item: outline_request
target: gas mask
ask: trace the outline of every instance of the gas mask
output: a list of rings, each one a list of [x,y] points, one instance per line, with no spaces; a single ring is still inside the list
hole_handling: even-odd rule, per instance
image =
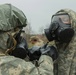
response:
[[[26,57],[28,53],[28,47],[26,39],[21,36],[21,33],[24,31],[20,30],[18,34],[17,32],[15,39],[17,43],[14,49],[15,50],[13,50],[10,52],[8,53],[11,55],[22,59],[26,58]]]
[[[0,32],[0,51],[1,49],[3,53],[11,55],[19,58],[23,59],[27,56],[28,52],[28,47],[26,39],[25,39],[21,36],[22,30],[15,32],[12,31],[8,32],[2,32],[4,31]]]
[[[74,34],[74,31],[72,27],[71,26],[70,18],[68,14],[64,13],[66,14],[57,14],[52,16],[52,18],[50,26],[48,29],[45,29],[45,34],[47,38],[49,41],[56,40],[56,41],[64,43],[65,42],[66,43],[70,41]]]

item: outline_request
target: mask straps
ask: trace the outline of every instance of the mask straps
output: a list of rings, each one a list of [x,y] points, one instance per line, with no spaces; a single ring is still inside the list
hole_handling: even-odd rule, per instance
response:
[[[13,41],[13,46],[5,51],[5,53],[7,56],[10,51],[11,53],[13,49],[14,50],[17,44],[17,42],[14,37],[17,32],[18,34],[20,30],[21,29],[17,28],[16,27],[15,32],[10,32],[12,33],[8,32],[7,33]]]
[[[10,51],[11,53],[13,49],[14,50],[16,46],[17,42],[13,36],[9,33],[7,31],[7,33],[10,37],[11,39],[12,37],[13,42],[13,46],[5,51],[5,53],[7,56]]]

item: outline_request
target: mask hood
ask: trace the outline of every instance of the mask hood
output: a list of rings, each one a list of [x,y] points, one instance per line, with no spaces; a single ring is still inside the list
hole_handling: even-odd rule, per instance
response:
[[[62,9],[58,11],[56,14],[67,13],[69,16],[71,20],[71,27],[73,28],[74,31],[74,36],[72,38],[69,44],[69,47],[75,44],[76,44],[75,41],[76,41],[75,37],[76,38],[76,12],[70,9]],[[58,43],[57,43],[58,44]],[[59,45],[60,45],[60,44]],[[57,46],[58,46],[58,45]]]

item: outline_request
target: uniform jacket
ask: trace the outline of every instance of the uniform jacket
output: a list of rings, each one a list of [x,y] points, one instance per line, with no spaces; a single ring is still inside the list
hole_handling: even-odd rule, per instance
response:
[[[16,57],[10,56],[0,55],[0,75],[53,75],[53,62],[51,57],[44,55],[43,54],[39,60],[39,67],[36,67],[33,63],[29,62],[31,61],[27,62],[19,58],[14,58]]]
[[[62,43],[56,42],[56,44],[59,54],[59,56],[56,64],[55,65],[54,72],[55,70],[55,75],[76,75],[76,12],[73,11],[69,9],[63,9],[57,12],[58,13],[62,11],[66,13],[68,13],[68,14],[70,17],[71,21],[71,25],[74,30],[75,34],[74,32],[74,35],[72,39],[68,44],[66,43],[60,44]]]

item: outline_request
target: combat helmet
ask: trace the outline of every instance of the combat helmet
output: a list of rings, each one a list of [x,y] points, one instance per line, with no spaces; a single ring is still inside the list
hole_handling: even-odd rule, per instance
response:
[[[27,19],[25,15],[21,10],[10,4],[3,4],[1,5],[0,6],[0,43],[1,41],[0,46],[0,50],[4,50],[5,51],[6,49],[7,52],[11,50],[13,50],[13,49],[16,45],[16,39],[15,41],[16,33],[17,35],[19,31],[23,29],[22,28],[26,26],[27,24]],[[8,43],[8,47],[7,45]]]

